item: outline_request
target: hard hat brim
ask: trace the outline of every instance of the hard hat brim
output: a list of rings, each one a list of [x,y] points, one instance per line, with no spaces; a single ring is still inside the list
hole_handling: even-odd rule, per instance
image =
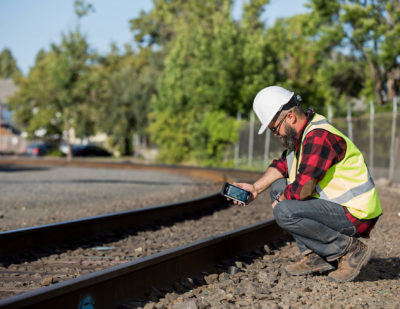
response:
[[[259,136],[261,134],[267,129],[268,125],[269,124],[265,124],[261,126],[258,132]]]

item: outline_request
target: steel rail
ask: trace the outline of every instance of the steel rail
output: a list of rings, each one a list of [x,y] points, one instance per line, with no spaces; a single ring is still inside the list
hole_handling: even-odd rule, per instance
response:
[[[226,201],[217,193],[211,195],[188,201],[128,211],[96,216],[40,226],[0,232],[0,255],[12,255],[38,248],[59,244],[64,241],[76,238],[91,237],[99,233],[109,232],[137,226],[150,225],[157,223],[176,221],[180,218],[193,216],[202,212],[219,210],[227,207]],[[0,165],[22,165],[69,166],[75,166],[93,168],[107,168],[162,171],[170,173],[177,173],[221,183],[230,179],[228,173],[235,173],[236,177],[241,177],[256,174],[252,172],[232,170],[203,168],[183,166],[149,165],[125,163],[86,161],[72,161],[60,160],[13,158],[0,158]]]
[[[0,255],[12,255],[38,248],[59,244],[67,240],[72,240],[76,238],[91,237],[97,234],[117,230],[122,230],[126,228],[138,227],[177,221],[182,218],[187,218],[191,216],[209,211],[214,211],[229,207],[226,201],[218,192],[211,195],[191,200],[163,205],[108,214],[40,226],[0,232]]]
[[[116,308],[121,304],[129,302],[141,296],[146,292],[150,291],[152,287],[159,288],[167,286],[184,276],[194,276],[213,267],[224,260],[252,251],[258,247],[282,237],[284,233],[278,226],[274,220],[270,219],[265,221],[215,236],[173,249],[139,259],[114,267],[33,291],[14,296],[0,301],[0,308],[38,308],[42,309],[49,308],[82,308],[91,304],[94,306],[86,308]]]

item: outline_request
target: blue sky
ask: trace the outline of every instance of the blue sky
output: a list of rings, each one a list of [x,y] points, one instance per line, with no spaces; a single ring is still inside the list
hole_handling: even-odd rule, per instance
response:
[[[26,75],[34,62],[35,56],[40,49],[48,50],[51,42],[60,43],[61,33],[73,30],[77,23],[77,19],[74,13],[73,6],[74,0],[0,0],[0,52],[4,48],[9,48],[16,59],[19,67]],[[126,43],[132,43],[133,36],[129,29],[129,20],[138,16],[141,10],[148,11],[152,8],[152,0],[88,0],[85,2],[93,4],[95,11],[81,20],[81,28],[87,36],[90,46],[98,52],[103,54],[109,51],[110,42],[114,42],[121,47]],[[271,0],[262,18],[266,21],[267,25],[272,25],[276,17],[285,17],[308,11],[304,6],[305,0]],[[234,16],[240,16],[240,9],[244,0],[235,0]]]

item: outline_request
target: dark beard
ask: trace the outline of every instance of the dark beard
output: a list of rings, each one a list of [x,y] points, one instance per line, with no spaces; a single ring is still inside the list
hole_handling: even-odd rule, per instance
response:
[[[295,146],[297,141],[297,133],[293,128],[285,124],[284,123],[284,128],[285,136],[282,136],[281,141],[282,144],[285,149],[294,150],[295,150]]]

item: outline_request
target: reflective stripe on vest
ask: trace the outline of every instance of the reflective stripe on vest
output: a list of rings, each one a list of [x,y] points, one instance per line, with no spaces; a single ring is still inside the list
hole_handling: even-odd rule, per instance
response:
[[[343,204],[349,201],[353,198],[357,196],[361,195],[375,188],[375,185],[372,178],[368,172],[369,178],[368,176],[368,181],[354,188],[353,188],[339,196],[335,198],[329,199],[328,197],[318,184],[316,186],[316,191],[318,194],[320,198],[328,200],[328,199],[333,202],[340,204]]]
[[[288,179],[288,183],[289,183],[293,182],[289,180],[293,179],[294,181],[295,175],[291,175],[291,173],[295,173],[296,169],[296,167],[293,168],[292,166],[295,159],[295,155],[293,150],[291,150],[287,152],[286,158],[288,169],[288,173],[289,177]]]
[[[344,135],[330,124],[327,119],[320,115],[315,114],[313,119],[307,126],[304,131],[300,147],[299,156],[298,160],[293,151],[287,151],[286,161],[287,159],[289,178],[287,183],[292,183],[295,179],[298,172],[298,161],[301,162],[304,141],[308,133],[315,129],[323,129],[344,139],[346,143],[346,154],[342,160],[329,168],[322,179],[316,184],[316,193],[311,196],[331,201],[347,207],[350,213],[360,219],[368,219],[378,217],[382,212],[379,200],[373,180],[365,163],[362,154],[354,144]]]

